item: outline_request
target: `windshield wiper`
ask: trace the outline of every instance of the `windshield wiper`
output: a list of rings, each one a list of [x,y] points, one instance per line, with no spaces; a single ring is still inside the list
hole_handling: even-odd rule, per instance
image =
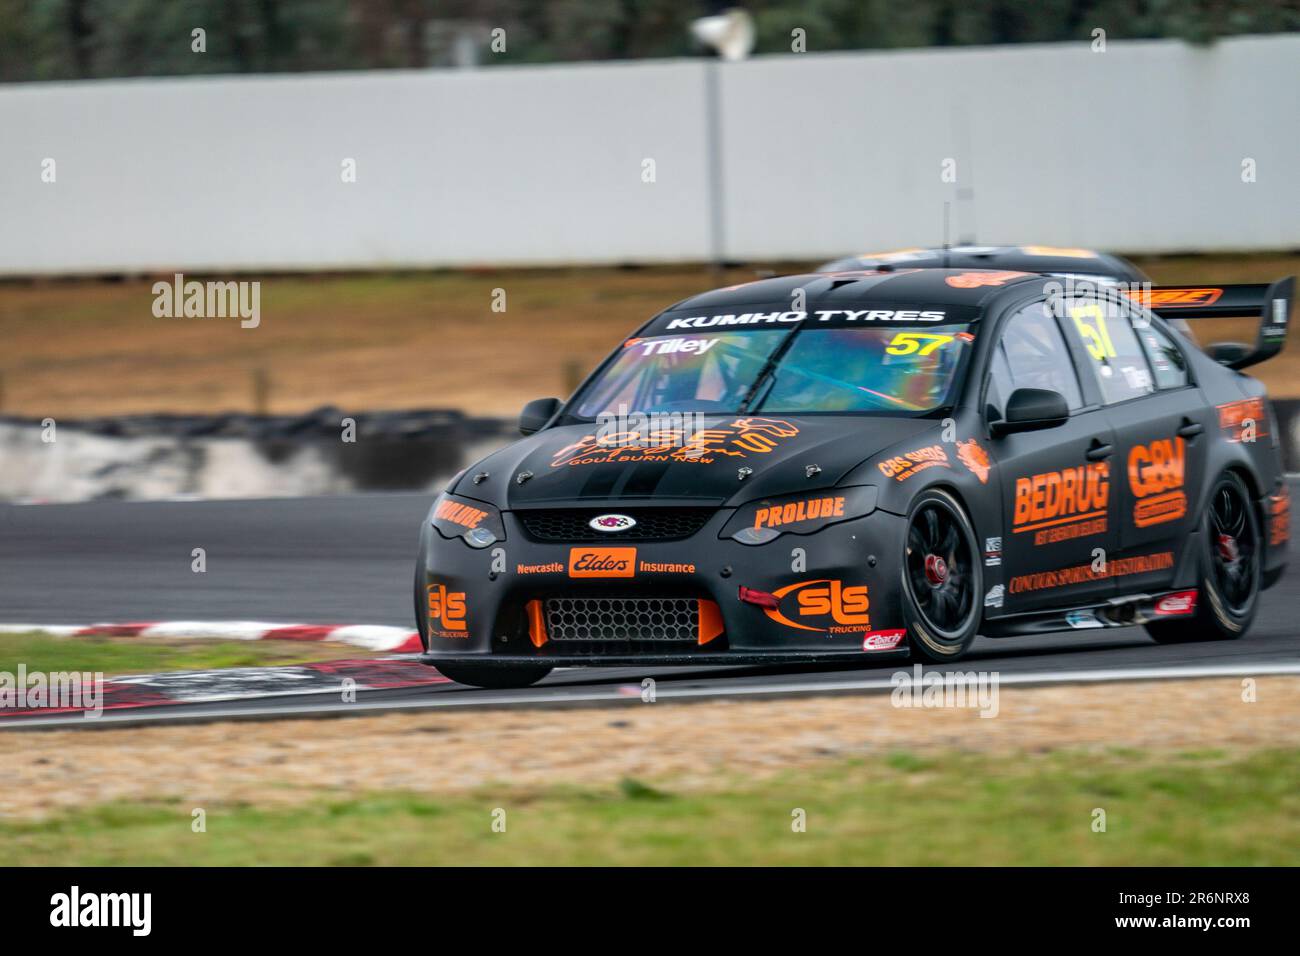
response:
[[[812,313],[810,310],[790,328],[787,334],[769,355],[760,369],[740,406],[740,413],[748,412],[753,408],[763,386],[770,377],[774,381],[776,368],[789,350],[797,334]],[[762,397],[766,398],[765,392]]]

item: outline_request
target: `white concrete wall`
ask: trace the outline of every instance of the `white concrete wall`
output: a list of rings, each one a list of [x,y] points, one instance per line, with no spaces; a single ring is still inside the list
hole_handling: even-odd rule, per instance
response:
[[[711,250],[703,61],[668,61],[476,70],[18,85],[0,88],[0,274],[282,269],[700,260]],[[726,254],[738,258],[812,258],[941,241],[943,204],[953,200],[953,237],[1146,251],[1300,247],[1300,35],[1229,40],[1203,50],[1172,42],[1112,42],[1103,54],[1083,44],[888,53],[772,56],[721,66]],[[346,156],[357,160],[358,183],[342,184],[339,165]],[[941,182],[940,163],[949,156],[957,161],[957,184]],[[1240,182],[1244,157],[1257,160],[1258,182]],[[41,182],[41,161],[57,162],[57,183]],[[656,163],[656,183],[641,182],[645,158]]]

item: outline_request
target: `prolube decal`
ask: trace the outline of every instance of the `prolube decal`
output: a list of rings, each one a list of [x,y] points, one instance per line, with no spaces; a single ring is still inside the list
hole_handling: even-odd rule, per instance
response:
[[[1107,511],[1109,496],[1109,466],[1106,461],[1016,479],[1013,530],[1016,534],[1033,532],[1036,545],[1105,533],[1107,526]]]

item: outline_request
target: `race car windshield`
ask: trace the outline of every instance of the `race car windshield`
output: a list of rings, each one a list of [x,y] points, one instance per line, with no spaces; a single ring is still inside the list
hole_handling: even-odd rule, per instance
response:
[[[918,327],[802,328],[794,331],[770,329],[699,335],[672,334],[628,340],[619,355],[585,388],[576,406],[578,418],[593,420],[604,414],[696,412],[726,414],[759,411],[784,414],[853,412],[917,416],[951,405],[953,385],[974,338],[965,324]]]

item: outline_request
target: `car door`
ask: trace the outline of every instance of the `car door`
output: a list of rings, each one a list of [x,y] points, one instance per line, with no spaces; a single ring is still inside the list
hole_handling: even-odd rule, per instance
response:
[[[1098,561],[1117,546],[1116,503],[1112,493],[1115,443],[1112,427],[1094,389],[1081,388],[1080,369],[1058,320],[1041,300],[1014,311],[1003,324],[991,356],[984,402],[988,421],[1000,418],[1011,391],[1018,388],[1046,388],[1063,394],[1071,412],[1068,420],[1058,427],[1010,434],[993,439],[993,452],[998,461],[1005,518],[1001,547],[1004,587],[1004,613],[1019,613],[1051,607],[1098,603],[1114,593],[1114,584]],[[1101,626],[1087,616],[1080,616],[1078,627]]]
[[[1119,548],[1113,569],[1118,592],[1135,594],[1172,586],[1177,556],[1197,522],[1193,503],[1199,500],[1212,424],[1210,412],[1189,374],[1188,362],[1174,336],[1150,319],[1121,302],[1083,298],[1067,303],[1067,313],[1082,341],[1088,372],[1097,384],[1118,443],[1115,487],[1119,508]]]

